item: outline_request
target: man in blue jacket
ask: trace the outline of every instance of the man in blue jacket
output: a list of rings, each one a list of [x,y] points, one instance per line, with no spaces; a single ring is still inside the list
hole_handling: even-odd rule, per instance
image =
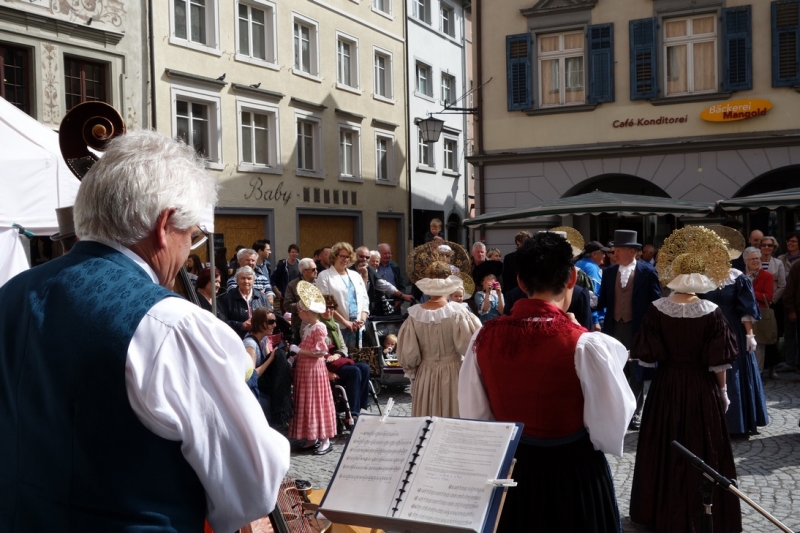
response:
[[[660,283],[656,272],[653,267],[642,261],[636,261],[635,256],[642,246],[637,241],[637,232],[630,230],[616,230],[614,236],[615,256],[616,264],[604,270],[597,305],[598,310],[606,310],[602,331],[618,340],[630,351],[633,346],[633,340],[641,325],[642,318],[650,303],[661,297]],[[637,406],[629,429],[639,430],[644,399],[642,370],[637,361],[629,361],[625,368],[625,373],[632,391],[637,401]],[[636,354],[631,352],[630,357],[636,360]]]

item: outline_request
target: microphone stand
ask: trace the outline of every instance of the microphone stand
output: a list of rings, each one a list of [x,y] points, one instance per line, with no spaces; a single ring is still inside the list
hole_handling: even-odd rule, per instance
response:
[[[704,511],[702,526],[703,533],[713,533],[713,518],[711,512],[713,488],[718,485],[732,493],[749,505],[757,511],[785,533],[795,533],[743,493],[739,491],[734,482],[723,476],[709,466],[705,462],[676,441],[672,441],[671,446],[682,455],[697,468],[703,472],[703,479],[700,490],[703,495]]]

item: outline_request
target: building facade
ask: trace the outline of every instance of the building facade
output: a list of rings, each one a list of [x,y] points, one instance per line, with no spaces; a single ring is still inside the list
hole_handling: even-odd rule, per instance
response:
[[[509,0],[499,9],[485,0],[475,0],[476,32],[484,37],[476,45],[477,72],[498,80],[482,89],[477,153],[468,159],[478,167],[477,215],[599,190],[704,201],[711,201],[799,186],[800,152],[798,90],[800,83],[800,31],[797,1],[707,0]],[[625,217],[613,215],[511,223],[481,228],[480,237],[510,252],[514,234],[521,228],[571,224],[593,239],[607,239],[616,228],[638,229],[641,241],[659,244],[676,223],[671,217]],[[797,225],[797,213],[785,211],[749,214],[744,225],[780,236]]]
[[[466,236],[460,223],[469,215],[469,175],[465,158],[468,148],[468,116],[459,112],[434,115],[445,122],[439,142],[423,142],[415,124],[433,113],[440,113],[446,106],[469,107],[470,97],[462,98],[468,92],[471,79],[467,69],[467,37],[471,35],[465,3],[460,0],[406,0],[408,12],[408,85],[410,142],[409,162],[411,175],[411,202],[415,245],[422,244],[431,220],[438,217],[443,223],[447,240],[463,243]]]
[[[6,0],[0,7],[0,96],[4,98],[44,124],[57,128],[66,112],[78,103],[97,100],[109,103],[117,109],[129,126],[135,128],[148,126],[146,104],[147,71],[145,17],[141,1],[121,2],[114,0],[97,0],[93,2],[52,2],[48,0]]]
[[[229,258],[238,243],[249,247],[258,237],[271,239],[274,260],[286,257],[289,244],[299,244],[302,256],[310,256],[314,250],[341,240],[373,247],[384,240],[404,254],[408,232],[406,89],[404,70],[404,6],[400,0],[299,0],[289,3],[266,0],[204,0],[154,0],[153,22],[154,122],[160,132],[185,139],[208,159],[208,168],[218,175],[221,188],[219,205],[215,217],[215,231]]]

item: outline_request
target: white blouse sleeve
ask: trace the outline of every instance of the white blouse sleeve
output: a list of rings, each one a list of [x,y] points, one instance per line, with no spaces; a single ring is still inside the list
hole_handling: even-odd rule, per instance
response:
[[[240,339],[230,328],[207,311],[179,298],[166,298],[155,305],[137,327],[129,347],[126,365],[126,388],[131,405],[138,418],[150,431],[163,438],[180,442],[183,455],[198,476],[206,492],[209,523],[215,531],[233,531],[252,521],[265,516],[273,510],[280,484],[289,467],[289,442],[268,426],[262,409],[245,382],[247,369],[253,364]]]
[[[636,402],[622,370],[628,358],[626,348],[614,338],[598,332],[581,334],[576,347],[575,358],[576,371],[580,380],[584,398],[584,422],[595,449],[618,456],[622,456],[625,435],[636,406]]]
[[[477,362],[477,355],[474,349],[474,341],[481,330],[477,330],[473,335],[468,347],[459,375],[458,392],[459,412],[461,418],[481,420],[495,420],[484,384],[481,372]]]

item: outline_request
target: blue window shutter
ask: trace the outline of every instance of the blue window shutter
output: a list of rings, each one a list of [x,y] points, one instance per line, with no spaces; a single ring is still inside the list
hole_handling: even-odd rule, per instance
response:
[[[631,75],[630,84],[631,100],[649,99],[657,97],[658,91],[657,34],[658,27],[656,18],[649,18],[630,21],[629,25],[630,31],[630,63]]]
[[[614,85],[614,59],[613,36],[613,24],[602,24],[588,27],[588,40],[589,52],[588,56],[589,86],[588,102],[595,103],[613,102],[615,98]]]
[[[751,6],[743,6],[734,8],[722,9],[722,36],[723,54],[722,89],[726,91],[748,90],[752,88]]]
[[[532,104],[531,47],[532,41],[530,33],[506,36],[507,54],[507,75],[508,111],[531,109]]]
[[[773,1],[771,5],[772,15],[772,83],[773,87],[791,86],[800,85],[800,3],[796,0]]]

